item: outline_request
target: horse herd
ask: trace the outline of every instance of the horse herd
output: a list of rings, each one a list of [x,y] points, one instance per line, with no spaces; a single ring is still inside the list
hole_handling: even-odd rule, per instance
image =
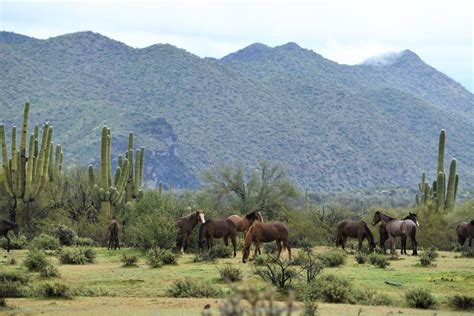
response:
[[[213,246],[213,240],[222,238],[226,247],[230,238],[233,248],[233,255],[236,256],[237,233],[244,232],[244,241],[242,262],[246,262],[249,256],[251,245],[255,245],[254,259],[261,252],[260,247],[262,243],[276,242],[278,249],[277,259],[279,258],[282,250],[286,247],[291,261],[291,248],[289,242],[289,228],[286,224],[279,222],[264,223],[260,211],[254,210],[244,216],[234,215],[218,220],[206,220],[203,212],[199,210],[180,218],[176,223],[178,234],[177,245],[183,254],[187,249],[191,234],[196,226],[200,223],[198,243],[201,252],[205,245],[210,252]],[[413,255],[417,255],[417,247],[416,234],[419,224],[416,212],[411,214],[400,220],[389,216],[377,210],[374,215],[372,224],[375,226],[379,223],[380,248],[385,252],[385,242],[390,239],[391,253],[395,253],[396,237],[401,237],[401,253],[406,254],[407,239],[410,238],[412,245]],[[358,238],[358,249],[361,249],[363,241],[367,238],[369,245],[369,251],[373,251],[376,246],[376,242],[372,233],[364,221],[343,220],[337,224],[336,235],[336,247],[340,246],[344,249],[347,238]],[[474,234],[474,219],[468,223],[464,222],[457,225],[456,230],[459,244],[463,246],[467,240],[470,248]],[[119,239],[119,234],[121,227],[117,220],[113,219],[108,223],[109,240],[108,249],[115,249],[120,248]],[[7,233],[12,230],[18,239],[19,235],[19,225],[7,220],[0,220],[0,236],[4,236],[7,240],[7,251],[10,252],[10,239]]]

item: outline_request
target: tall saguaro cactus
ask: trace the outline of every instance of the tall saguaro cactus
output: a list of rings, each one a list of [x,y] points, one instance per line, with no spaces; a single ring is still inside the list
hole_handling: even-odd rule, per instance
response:
[[[130,166],[130,170],[127,182],[126,189],[126,202],[131,202],[136,199],[141,197],[143,195],[143,191],[140,189],[142,185],[143,178],[144,164],[144,147],[136,150],[135,161],[133,154],[133,133],[130,131],[128,141],[128,150],[125,157],[129,160]]]
[[[93,190],[93,202],[95,206],[100,212],[100,216],[104,221],[113,217],[112,205],[120,203],[123,200],[130,170],[129,161],[126,157],[122,162],[122,157],[119,157],[119,166],[116,168],[113,181],[111,177],[111,134],[110,129],[104,126],[102,130],[101,145],[101,159],[99,171],[100,177],[96,179],[92,165],[89,166],[89,182]]]
[[[51,161],[53,160],[52,153],[53,144],[52,142],[53,128],[47,123],[42,127],[41,143],[39,143],[40,126],[36,125],[33,133],[29,136],[28,151],[27,150],[28,121],[30,105],[26,102],[24,109],[22,128],[19,148],[17,148],[17,128],[13,125],[11,136],[11,157],[8,158],[5,128],[5,125],[0,125],[0,138],[5,188],[14,203],[10,213],[11,220],[17,222],[21,225],[28,225],[31,219],[31,214],[29,214],[29,204],[37,199],[48,180],[54,182],[54,176],[58,177],[61,171],[62,157],[62,152],[60,144],[56,148],[56,157],[54,167]]]

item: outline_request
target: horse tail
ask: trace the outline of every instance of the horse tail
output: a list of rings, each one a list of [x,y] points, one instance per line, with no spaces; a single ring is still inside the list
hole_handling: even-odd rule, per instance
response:
[[[415,226],[413,226],[410,233],[412,235],[410,236],[413,241],[417,240],[416,239],[416,233],[417,227]]]
[[[364,223],[364,227],[367,237],[367,238],[372,246],[375,246],[375,242],[374,237],[372,233],[365,222]]]

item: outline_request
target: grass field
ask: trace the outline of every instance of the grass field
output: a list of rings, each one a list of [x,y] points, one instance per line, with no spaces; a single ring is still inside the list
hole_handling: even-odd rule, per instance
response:
[[[178,260],[178,265],[169,265],[154,269],[146,265],[144,253],[135,249],[126,249],[111,251],[101,248],[96,248],[98,258],[94,264],[80,265],[61,265],[54,256],[50,257],[57,265],[61,274],[61,278],[45,279],[35,273],[33,284],[37,285],[43,282],[60,281],[75,289],[81,289],[85,296],[78,296],[71,300],[39,299],[35,298],[7,299],[8,309],[0,309],[0,313],[21,314],[25,313],[86,314],[179,314],[183,315],[200,314],[204,305],[209,304],[216,315],[221,298],[195,299],[180,299],[167,297],[167,289],[178,279],[186,277],[202,279],[213,284],[224,292],[230,292],[230,286],[220,280],[217,268],[226,263],[231,263],[242,269],[244,277],[243,282],[252,283],[263,289],[266,285],[252,273],[254,265],[250,263],[242,264],[240,252],[235,259],[221,259],[215,262],[193,262],[193,255],[183,255]],[[468,314],[452,310],[448,304],[448,298],[455,294],[464,294],[472,296],[474,292],[474,259],[456,258],[459,254],[451,252],[441,252],[433,267],[423,267],[418,264],[418,257],[404,256],[399,260],[391,261],[391,265],[384,270],[368,264],[358,265],[353,255],[348,255],[345,264],[339,267],[325,269],[323,273],[332,273],[348,278],[356,288],[370,288],[390,297],[394,306],[367,306],[318,303],[322,315],[332,314],[336,315],[359,314],[365,315],[395,313],[429,315],[457,315]],[[428,311],[407,309],[404,296],[405,292],[414,287],[423,287],[429,289],[437,299],[436,311]],[[0,270],[11,270],[24,269],[21,264],[27,250],[12,251],[9,255],[2,249],[0,255]],[[123,253],[140,255],[138,267],[122,267],[121,258]],[[9,265],[6,261],[13,257],[17,260],[18,265]],[[330,248],[317,247],[314,252],[324,252]],[[401,284],[401,288],[389,285],[385,281]]]

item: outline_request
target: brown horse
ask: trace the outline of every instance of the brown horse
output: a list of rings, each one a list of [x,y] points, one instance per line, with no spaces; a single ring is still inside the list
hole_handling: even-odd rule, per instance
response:
[[[412,219],[399,220],[384,214],[379,211],[374,214],[373,223],[374,227],[377,223],[381,222],[385,223],[385,228],[389,236],[391,244],[391,253],[394,254],[395,252],[395,237],[402,237],[402,244],[404,239],[406,247],[406,238],[409,236],[412,242],[413,251],[413,255],[417,255],[416,229],[419,221],[414,222]],[[406,250],[404,250],[404,251],[406,255]],[[403,244],[402,247],[403,250]]]
[[[184,253],[187,249],[189,238],[192,232],[196,225],[200,222],[204,224],[205,222],[204,214],[200,209],[188,215],[183,217],[178,220],[176,224],[178,229],[178,247],[180,247],[181,253]]]
[[[345,244],[348,237],[354,238],[358,238],[358,249],[360,252],[362,245],[363,241],[367,238],[369,245],[369,251],[372,252],[376,245],[373,235],[364,221],[343,220],[343,221],[338,222],[337,226],[336,247],[341,245],[343,250],[345,248]]]
[[[278,253],[277,258],[279,258],[283,247],[287,249],[289,254],[289,258],[291,261],[291,249],[289,243],[289,229],[287,225],[279,222],[271,223],[265,223],[255,222],[249,229],[246,234],[245,237],[242,262],[245,263],[249,256],[251,244],[254,243],[255,247],[254,260],[260,247],[260,243],[265,243],[275,241],[277,245],[278,249]]]
[[[386,226],[383,222],[379,227],[380,247],[382,249],[385,254],[386,251],[385,242],[389,239],[389,235],[386,230]],[[409,213],[409,215],[402,219],[404,220],[409,219],[419,226],[418,222],[417,215],[416,213]],[[402,245],[401,243],[402,250],[402,254],[407,254],[406,251],[406,237],[402,237]]]
[[[0,220],[0,236],[4,236],[7,240],[7,252],[11,251],[10,250],[10,242],[11,242],[9,237],[8,234],[9,231],[13,230],[16,237],[18,238],[19,236],[19,225],[15,223],[8,220]]]
[[[469,247],[472,247],[472,240],[474,237],[474,220],[470,220],[472,221],[470,223],[466,223],[464,222],[457,225],[456,230],[458,238],[458,243],[459,241],[460,246],[463,246],[468,239],[469,243]]]
[[[207,247],[210,252],[213,245],[213,238],[224,238],[224,242],[227,247],[228,245],[228,238],[230,238],[233,246],[234,258],[236,255],[236,242],[237,228],[233,221],[227,218],[218,221],[208,220],[200,226],[199,233],[199,248],[202,250],[204,247],[204,237],[206,240]]]
[[[242,232],[246,232],[249,227],[253,224],[255,220],[261,222],[263,222],[263,218],[259,210],[253,210],[253,211],[249,213],[244,216],[234,215],[229,216],[228,219],[232,221],[235,225],[237,229],[237,231]]]
[[[120,249],[119,238],[120,229],[121,229],[120,225],[116,219],[111,219],[108,225],[109,239],[108,249],[112,249],[116,250],[117,248]]]

